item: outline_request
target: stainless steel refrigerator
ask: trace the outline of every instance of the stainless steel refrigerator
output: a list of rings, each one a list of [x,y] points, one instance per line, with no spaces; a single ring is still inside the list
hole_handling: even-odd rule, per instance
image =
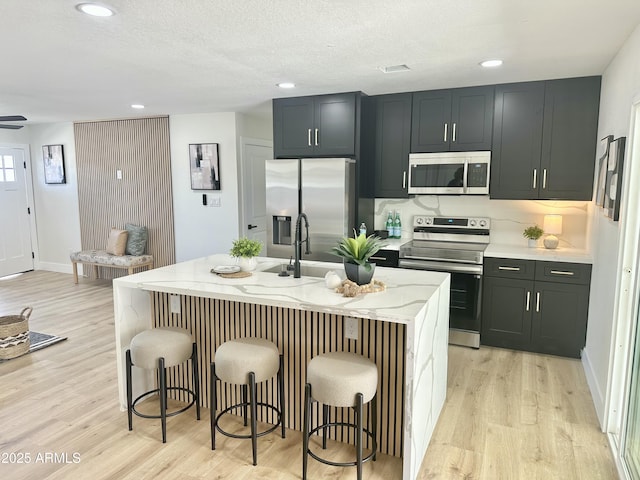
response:
[[[329,252],[342,236],[353,234],[353,230],[356,226],[356,189],[355,160],[347,158],[311,158],[307,159],[283,159],[267,160],[265,168],[267,227],[267,256],[290,259],[294,255],[295,225],[299,213],[306,213],[309,224],[309,239],[311,254],[303,255],[302,259],[337,262],[341,259]],[[305,236],[304,221],[301,226],[303,240]]]

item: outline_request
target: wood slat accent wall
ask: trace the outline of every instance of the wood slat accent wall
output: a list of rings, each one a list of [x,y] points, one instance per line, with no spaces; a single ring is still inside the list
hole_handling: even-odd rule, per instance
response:
[[[190,331],[198,347],[200,379],[202,387],[202,406],[209,407],[210,362],[218,346],[228,340],[244,336],[256,336],[275,342],[284,358],[286,411],[285,427],[302,431],[304,388],[306,377],[306,365],[315,355],[332,351],[349,351],[370,358],[378,367],[379,376],[378,391],[378,451],[401,458],[403,449],[403,428],[405,325],[359,318],[359,341],[345,339],[343,329],[344,316],[189,296],[181,296],[181,314],[170,314],[169,293],[153,292],[154,325],[179,327]],[[218,411],[240,401],[240,386],[224,385],[218,392]],[[179,386],[191,385],[190,366],[185,364],[172,368],[168,380],[169,385]],[[265,401],[275,405],[277,400],[277,386],[275,378],[258,386],[258,401]],[[346,443],[354,443],[354,429],[331,428],[330,437]],[[352,409],[331,408],[332,421],[354,421]],[[276,423],[271,410],[264,408],[259,410],[258,416],[260,421]],[[313,421],[316,426],[322,415],[314,402]],[[370,416],[369,405],[365,406],[365,416]],[[187,399],[178,395],[179,400]]]
[[[110,227],[124,228],[127,223],[147,226],[149,234],[147,253],[154,255],[154,265],[158,267],[175,263],[175,246],[168,117],[148,118],[80,123],[74,123],[82,249],[105,249]],[[119,269],[103,268],[99,275],[104,278],[113,278],[127,273]],[[116,178],[116,170],[122,170],[122,180]]]

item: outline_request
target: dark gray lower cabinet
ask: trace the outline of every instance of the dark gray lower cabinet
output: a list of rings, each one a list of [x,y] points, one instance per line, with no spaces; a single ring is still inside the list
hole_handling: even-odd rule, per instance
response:
[[[585,343],[588,308],[591,265],[559,262],[528,261],[496,258],[486,258],[483,285],[483,297],[481,339],[481,344],[578,358]]]

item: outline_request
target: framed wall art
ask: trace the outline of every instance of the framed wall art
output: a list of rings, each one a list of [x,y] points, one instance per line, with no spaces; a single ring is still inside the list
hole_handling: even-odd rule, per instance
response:
[[[45,180],[45,184],[65,184],[66,182],[64,159],[63,145],[43,145],[43,157]]]
[[[191,181],[191,189],[196,190],[221,190],[220,181],[218,143],[206,143],[204,144],[189,144],[190,173]]]
[[[620,137],[610,142],[606,176],[606,180],[604,202],[605,215],[615,221],[619,220],[622,190],[622,183],[624,160],[626,137]]]
[[[596,171],[597,179],[596,186],[596,205],[602,207],[604,206],[605,190],[607,179],[608,159],[611,143],[614,139],[614,135],[609,135],[601,139],[600,143],[598,159],[596,165],[597,170]]]

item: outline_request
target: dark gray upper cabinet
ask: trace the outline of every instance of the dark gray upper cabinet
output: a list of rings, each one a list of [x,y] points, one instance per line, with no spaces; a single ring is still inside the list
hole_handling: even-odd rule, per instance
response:
[[[433,152],[490,150],[492,137],[494,90],[494,86],[486,86],[456,89],[418,92],[413,93],[413,103],[411,145],[411,153]]]
[[[290,158],[316,156],[326,157],[345,156],[356,156],[356,148],[357,108],[359,104],[358,93],[348,93],[307,97],[298,97],[273,100],[274,152],[276,158]]]
[[[375,97],[376,132],[375,137],[375,196],[381,198],[403,198],[408,196],[407,189],[408,161],[410,145],[412,96],[410,92],[401,94],[383,95]]]
[[[593,180],[596,147],[600,84],[600,76],[503,85],[496,86],[490,192],[491,199],[543,199],[590,200],[592,196]]]

